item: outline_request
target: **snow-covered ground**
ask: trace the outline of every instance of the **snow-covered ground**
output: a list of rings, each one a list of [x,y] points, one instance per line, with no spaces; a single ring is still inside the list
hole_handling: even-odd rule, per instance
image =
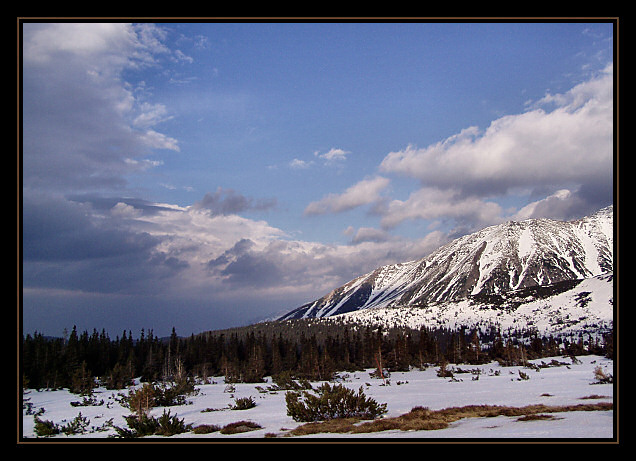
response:
[[[595,384],[594,369],[600,365],[606,373],[613,374],[613,360],[597,356],[582,356],[573,364],[570,358],[558,357],[533,360],[534,364],[549,363],[554,359],[567,365],[536,369],[521,367],[501,367],[497,362],[481,365],[452,365],[448,367],[466,371],[480,369],[480,373],[455,373],[455,379],[437,377],[437,366],[391,374],[389,386],[380,379],[370,377],[369,371],[339,374],[342,383],[356,391],[362,387],[366,396],[388,405],[387,418],[407,413],[415,406],[427,407],[432,410],[470,405],[502,405],[518,407],[534,404],[543,404],[551,406],[606,402],[613,402],[613,384]],[[212,383],[197,386],[199,394],[186,398],[190,404],[165,408],[191,425],[213,424],[221,427],[232,422],[248,420],[259,424],[263,429],[232,435],[224,435],[218,432],[202,435],[189,432],[176,435],[171,438],[215,439],[262,438],[275,434],[278,440],[296,440],[300,437],[283,437],[292,429],[301,425],[286,414],[285,391],[263,392],[272,382],[257,384],[235,384],[235,391],[230,394],[222,377],[214,377]],[[453,423],[447,429],[428,431],[390,431],[362,434],[319,434],[305,437],[343,440],[348,438],[401,439],[491,439],[496,438],[531,439],[612,439],[614,435],[614,411],[580,411],[553,413],[553,419],[545,420],[521,421],[516,417],[467,418]],[[82,398],[65,390],[49,391],[28,390],[24,397],[32,406],[32,411],[45,410],[39,417],[63,426],[80,414],[89,420],[88,432],[71,436],[60,434],[54,437],[60,439],[81,438],[105,438],[116,433],[112,427],[104,431],[90,431],[102,426],[112,418],[112,425],[128,428],[124,417],[131,411],[118,404],[117,393],[127,394],[128,390],[116,391],[97,388],[94,395],[97,401],[104,400],[103,406],[71,406]],[[36,437],[34,430],[34,417],[23,410],[22,437],[27,441]],[[247,410],[230,410],[230,406],[240,397],[252,397],[257,406]],[[164,407],[152,408],[151,416],[162,416]],[[521,380],[519,370],[530,378]],[[321,383],[311,383],[315,389]]]

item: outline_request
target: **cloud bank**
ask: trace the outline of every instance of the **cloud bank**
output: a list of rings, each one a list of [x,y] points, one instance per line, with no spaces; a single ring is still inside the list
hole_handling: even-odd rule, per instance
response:
[[[146,170],[157,163],[149,157],[158,149],[179,152],[178,141],[155,130],[156,125],[168,117],[165,107],[145,102],[139,88],[132,88],[122,81],[122,72],[156,65],[157,57],[169,53],[161,43],[162,30],[152,25],[135,26],[121,23],[105,24],[39,24],[27,23],[23,25],[24,32],[23,55],[23,185],[28,188],[50,188],[55,190],[112,188],[125,186],[125,175]]]
[[[537,193],[548,190],[569,189],[571,193],[561,196],[561,201],[577,202],[578,213],[592,210],[611,201],[613,177],[613,68],[610,64],[599,76],[576,86],[564,94],[548,95],[536,103],[532,109],[520,114],[504,116],[495,120],[483,131],[475,127],[469,127],[442,141],[424,148],[409,146],[403,150],[389,153],[380,164],[379,171],[385,175],[392,174],[418,179],[422,187],[404,201],[392,201],[385,211],[382,224],[391,227],[407,219],[428,219],[446,216],[462,217],[480,225],[511,217],[502,215],[503,210],[493,200],[508,194],[525,190]],[[527,217],[557,215],[546,208],[549,202],[544,202],[542,207],[533,207],[533,213],[525,213]]]
[[[453,227],[449,235],[457,235],[512,219],[540,218],[571,219],[585,215],[611,203],[613,199],[614,67],[610,64],[603,71],[562,94],[549,94],[534,103],[524,112],[495,119],[486,129],[470,126],[443,140],[423,148],[410,145],[401,150],[388,153],[377,167],[378,176],[357,182],[341,193],[331,193],[305,207],[305,216],[342,213],[363,206],[370,206],[370,211],[380,217],[380,228],[374,232],[378,236],[407,222],[420,221],[444,222]],[[420,187],[411,191],[406,199],[391,199],[384,191],[403,177],[417,180]],[[526,197],[530,202],[519,210],[505,205],[509,196]]]
[[[389,185],[390,180],[383,177],[374,177],[376,178],[365,179],[355,184],[340,194],[330,194],[326,196],[318,201],[310,203],[304,211],[305,215],[318,215],[328,213],[338,213],[349,210],[378,201],[380,197],[380,193]]]

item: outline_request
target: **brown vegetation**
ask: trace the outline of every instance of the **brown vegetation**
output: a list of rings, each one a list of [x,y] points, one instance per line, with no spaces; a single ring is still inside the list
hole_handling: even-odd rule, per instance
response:
[[[220,428],[220,433],[225,434],[233,434],[251,431],[263,428],[259,424],[249,421],[237,421],[239,422],[232,423],[225,425],[221,430]]]
[[[572,411],[608,411],[613,409],[613,403],[598,403],[594,404],[585,404],[558,406],[549,406],[541,404],[517,407],[490,405],[473,405],[461,407],[452,407],[435,411],[424,407],[414,407],[409,413],[396,417],[380,419],[359,424],[360,420],[354,418],[340,419],[304,424],[290,431],[289,435],[307,435],[319,433],[366,433],[390,430],[415,431],[420,430],[434,430],[445,429],[452,423],[461,419],[471,417],[489,417],[504,416],[525,418],[519,420],[542,419],[552,418],[548,414]]]
[[[216,432],[220,430],[221,429],[220,427],[216,425],[207,424],[203,424],[193,428],[192,432],[196,434],[206,434]]]

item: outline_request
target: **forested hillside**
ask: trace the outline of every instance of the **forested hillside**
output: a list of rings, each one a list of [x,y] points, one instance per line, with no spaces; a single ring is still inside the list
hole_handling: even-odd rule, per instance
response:
[[[582,335],[565,338],[541,337],[531,331],[500,331],[494,327],[486,332],[464,328],[455,330],[423,328],[419,330],[401,329],[384,330],[373,327],[357,327],[334,320],[307,319],[263,323],[241,328],[215,331],[179,338],[174,328],[170,337],[161,339],[143,330],[136,339],[129,330],[112,340],[105,332],[79,333],[74,327],[67,338],[48,338],[38,333],[25,335],[22,340],[21,363],[23,386],[31,388],[68,388],[73,392],[80,393],[94,385],[94,377],[109,389],[122,389],[138,376],[143,381],[171,380],[176,376],[204,379],[214,376],[224,376],[227,382],[261,382],[265,376],[276,376],[286,371],[296,378],[315,380],[327,379],[336,372],[378,368],[388,371],[403,371],[413,367],[424,367],[428,364],[457,363],[477,364],[497,360],[506,365],[523,364],[526,360],[562,354],[574,355],[595,354],[613,357],[613,340],[611,334],[602,338]]]

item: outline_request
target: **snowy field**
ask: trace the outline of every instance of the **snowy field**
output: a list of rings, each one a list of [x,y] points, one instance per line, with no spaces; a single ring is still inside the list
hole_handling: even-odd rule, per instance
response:
[[[215,377],[210,384],[197,385],[198,394],[187,397],[188,405],[168,407],[169,412],[191,425],[212,424],[220,426],[239,421],[253,421],[263,429],[231,435],[224,435],[218,432],[198,435],[191,432],[174,435],[168,439],[218,440],[255,439],[271,441],[291,441],[312,438],[337,441],[357,440],[361,438],[418,441],[437,439],[544,439],[591,439],[609,441],[614,437],[614,411],[584,411],[553,413],[550,420],[519,421],[517,417],[466,418],[453,423],[446,429],[426,431],[402,431],[398,430],[361,434],[320,434],[308,436],[286,436],[290,430],[302,424],[286,415],[285,391],[267,392],[267,387],[272,385],[271,379],[261,384],[235,384],[235,391],[230,393],[222,377]],[[365,396],[387,405],[388,413],[383,417],[392,417],[407,413],[415,406],[427,407],[431,410],[470,405],[492,405],[520,407],[533,404],[544,404],[550,406],[613,402],[613,384],[595,384],[594,369],[600,365],[606,373],[613,374],[613,361],[597,356],[580,356],[577,363],[566,357],[543,358],[531,362],[548,364],[554,359],[565,365],[536,369],[524,367],[502,367],[497,363],[478,365],[452,365],[448,367],[473,372],[455,373],[454,379],[437,377],[437,367],[391,374],[387,385],[380,379],[370,377],[369,371],[340,374],[341,382],[356,391],[362,386]],[[45,411],[38,417],[63,426],[80,414],[89,421],[86,433],[69,436],[59,433],[53,440],[104,439],[117,433],[105,423],[112,418],[112,425],[128,428],[124,417],[132,412],[118,403],[117,394],[129,392],[96,388],[94,395],[97,401],[104,400],[104,405],[76,407],[70,404],[83,399],[65,390],[49,391],[28,390],[24,397],[32,406],[32,411]],[[27,442],[37,437],[34,431],[34,417],[23,410],[22,437]],[[252,397],[257,406],[246,410],[230,410],[236,398]],[[164,413],[164,407],[154,407],[149,415],[159,417]],[[520,379],[520,371],[530,379]],[[151,436],[165,440],[169,438],[161,436]],[[320,383],[311,383],[316,389]],[[94,431],[102,427],[106,430]]]

